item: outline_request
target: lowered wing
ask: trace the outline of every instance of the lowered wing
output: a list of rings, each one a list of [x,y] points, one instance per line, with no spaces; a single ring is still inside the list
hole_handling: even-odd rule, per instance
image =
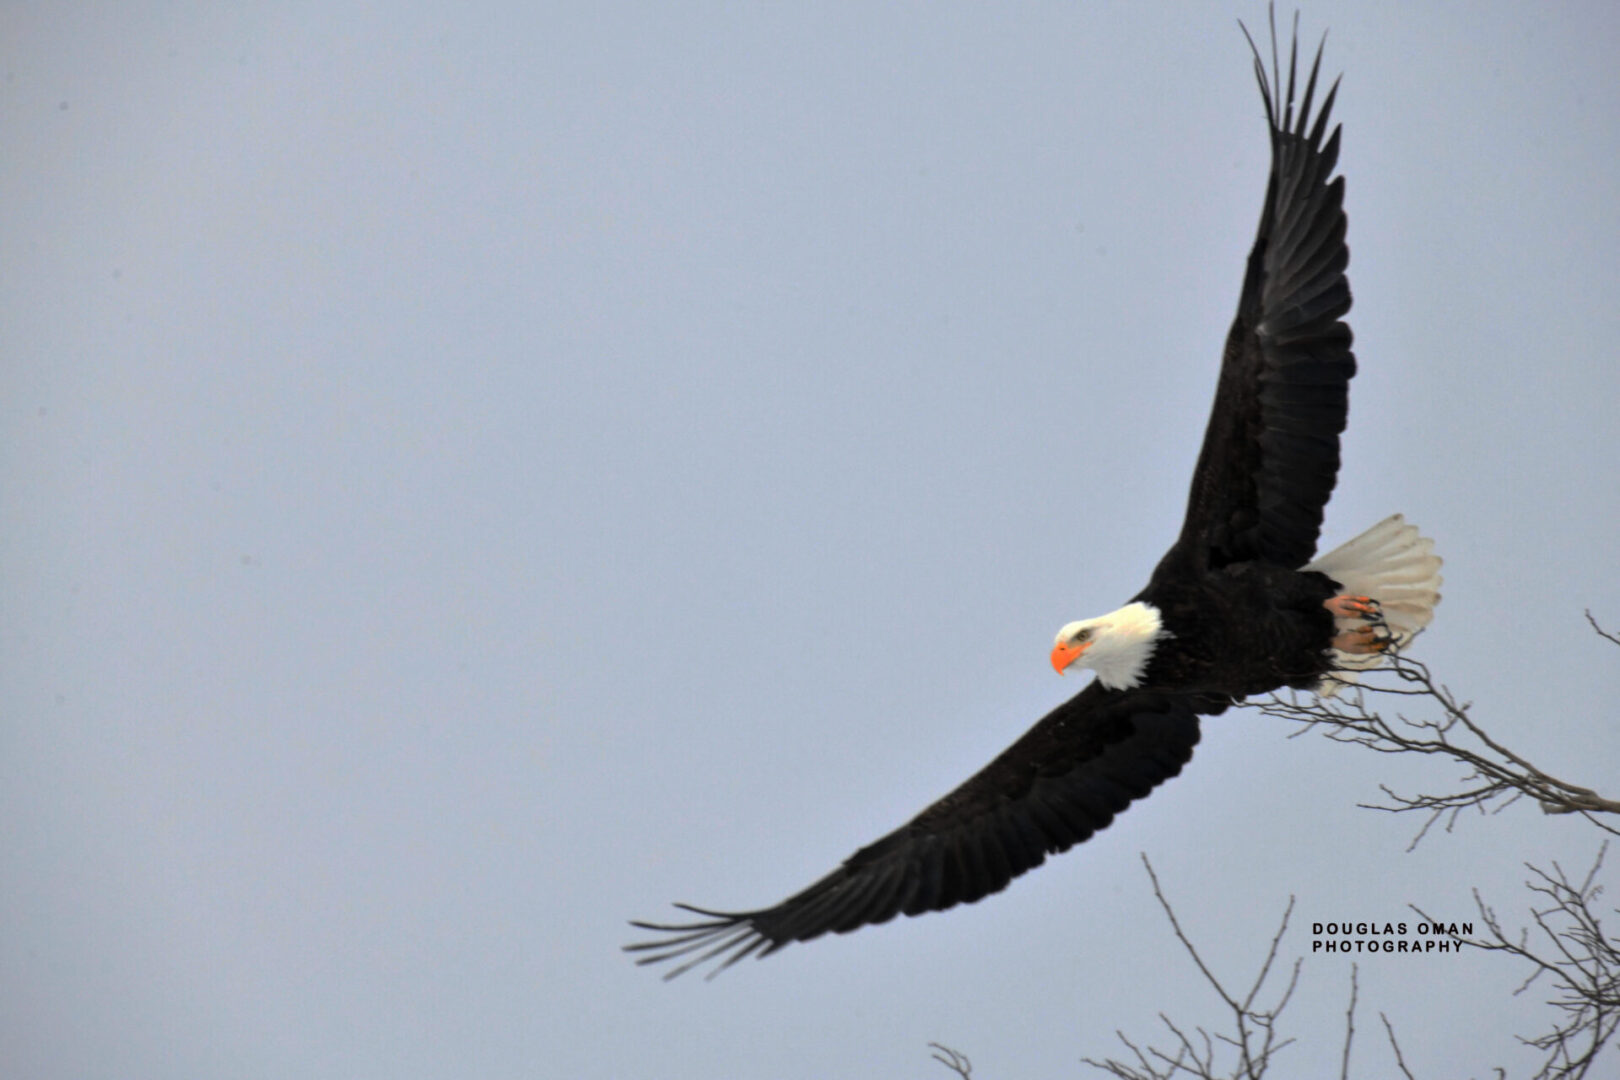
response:
[[[644,964],[681,960],[666,979],[712,960],[715,973],[754,953],[762,957],[793,943],[887,921],[900,914],[916,915],[978,900],[1005,887],[1012,879],[1106,827],[1118,813],[1182,769],[1199,737],[1198,715],[1215,715],[1226,707],[1221,700],[1143,691],[1109,691],[1095,682],[1055,709],[981,771],[905,825],[854,854],[830,874],[773,907],[744,912],[720,912],[677,904],[700,918],[687,923],[632,923],[663,937],[625,947]]]

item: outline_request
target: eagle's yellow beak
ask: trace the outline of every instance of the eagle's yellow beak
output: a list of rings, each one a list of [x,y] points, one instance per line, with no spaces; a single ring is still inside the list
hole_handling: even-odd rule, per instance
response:
[[[1082,655],[1089,646],[1089,642],[1081,644],[1067,644],[1059,642],[1053,649],[1051,653],[1051,662],[1055,671],[1060,675]]]

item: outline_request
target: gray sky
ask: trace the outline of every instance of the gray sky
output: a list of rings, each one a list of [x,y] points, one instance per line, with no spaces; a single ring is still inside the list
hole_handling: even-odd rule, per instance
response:
[[[1268,143],[1236,16],[1262,22],[1263,6],[999,5],[636,6],[47,5],[0,12],[0,447],[0,1070],[13,1077],[942,1077],[927,1040],[968,1051],[981,1078],[1085,1075],[1077,1059],[1115,1052],[1115,1029],[1154,1038],[1161,1010],[1192,1026],[1224,1019],[1155,907],[1138,855],[1147,851],[1208,960],[1237,984],[1249,978],[1291,893],[1299,899],[1286,956],[1308,949],[1310,921],[1472,915],[1472,885],[1519,925],[1525,860],[1587,866],[1596,830],[1520,805],[1404,852],[1418,822],[1359,809],[1385,783],[1442,787],[1457,769],[1367,756],[1240,710],[1211,721],[1190,767],[1098,837],[981,904],[787,950],[714,981],[665,984],[617,950],[672,900],[753,908],[795,891],[962,780],[1069,692],[1045,660],[1055,628],[1127,600],[1175,534],[1264,185]],[[1423,526],[1446,559],[1445,603],[1418,650],[1502,738],[1560,776],[1602,784],[1620,773],[1613,723],[1620,658],[1589,632],[1582,609],[1620,626],[1618,455],[1620,10],[1609,4],[1366,4],[1302,17],[1339,73],[1359,377],[1326,539],[1335,544],[1398,509]],[[1468,957],[1361,961],[1360,1075],[1389,1074],[1375,1014],[1389,1015],[1421,1076],[1483,1075],[1550,1020],[1514,967]],[[1324,1075],[1340,1052],[1349,963],[1307,956],[1290,1024],[1289,1075]]]

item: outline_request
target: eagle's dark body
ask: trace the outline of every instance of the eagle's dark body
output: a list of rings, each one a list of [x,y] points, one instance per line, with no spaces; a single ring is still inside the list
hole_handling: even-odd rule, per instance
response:
[[[1337,583],[1322,573],[1290,570],[1260,561],[1246,561],[1211,570],[1191,579],[1174,578],[1151,585],[1136,598],[1157,607],[1171,636],[1156,649],[1142,681],[1144,686],[1198,693],[1234,700],[1283,688],[1312,689],[1334,668],[1329,647],[1335,631],[1334,618],[1322,604],[1340,591]]]

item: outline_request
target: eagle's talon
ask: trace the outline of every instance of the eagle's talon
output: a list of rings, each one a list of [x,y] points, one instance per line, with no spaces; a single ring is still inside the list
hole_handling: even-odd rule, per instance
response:
[[[1360,619],[1365,622],[1382,624],[1383,619],[1380,602],[1369,596],[1343,594],[1324,601],[1323,606],[1338,619]]]
[[[1340,652],[1353,655],[1381,654],[1389,650],[1394,644],[1394,636],[1387,626],[1381,622],[1375,625],[1362,626],[1344,630],[1334,636],[1331,647]]]

